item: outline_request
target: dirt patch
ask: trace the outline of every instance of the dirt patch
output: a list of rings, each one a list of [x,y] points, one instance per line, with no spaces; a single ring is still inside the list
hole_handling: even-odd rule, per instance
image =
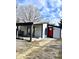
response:
[[[45,46],[41,47],[40,44],[42,45],[42,43],[39,43],[39,42],[42,42],[45,43],[45,41],[41,40],[40,41],[26,42],[26,41],[21,41],[22,42],[18,41],[19,42],[19,44],[18,43],[16,44],[18,49],[20,49],[17,51],[17,55],[22,54],[23,52],[26,52],[29,48],[36,47],[34,51],[32,51],[30,54],[24,56],[23,59],[62,59],[62,44],[61,41],[54,40],[54,41],[52,40],[47,44]],[[21,47],[21,48],[18,48],[18,47]],[[20,53],[20,52],[22,52]],[[18,45],[17,44],[18,44]],[[23,50],[22,49],[23,49]],[[17,56],[16,57],[17,57]],[[18,59],[18,58],[17,58]]]

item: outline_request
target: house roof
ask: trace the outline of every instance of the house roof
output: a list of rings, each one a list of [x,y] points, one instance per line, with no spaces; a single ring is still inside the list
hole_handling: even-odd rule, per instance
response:
[[[48,22],[36,22],[33,24],[48,24]]]

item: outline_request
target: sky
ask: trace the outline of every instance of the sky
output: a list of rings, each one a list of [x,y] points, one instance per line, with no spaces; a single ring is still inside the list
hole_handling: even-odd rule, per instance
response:
[[[21,5],[25,5],[32,4],[39,9],[41,15],[43,19],[43,21],[47,21],[52,24],[54,23],[55,25],[59,25],[58,24],[60,20],[61,18],[62,20],[62,0],[16,0],[16,4]]]

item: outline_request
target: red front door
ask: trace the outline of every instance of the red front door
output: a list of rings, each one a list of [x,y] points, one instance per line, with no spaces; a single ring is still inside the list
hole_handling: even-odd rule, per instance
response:
[[[48,37],[53,37],[53,27],[48,27]]]

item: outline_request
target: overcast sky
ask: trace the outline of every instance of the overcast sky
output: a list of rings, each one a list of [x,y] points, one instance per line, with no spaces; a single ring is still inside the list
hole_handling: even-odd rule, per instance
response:
[[[39,9],[39,10],[41,14],[41,16],[42,16],[44,21],[49,21],[51,23],[56,23],[54,24],[58,25],[58,23],[62,17],[62,0],[16,0],[16,3],[20,5],[25,5],[32,4]]]

